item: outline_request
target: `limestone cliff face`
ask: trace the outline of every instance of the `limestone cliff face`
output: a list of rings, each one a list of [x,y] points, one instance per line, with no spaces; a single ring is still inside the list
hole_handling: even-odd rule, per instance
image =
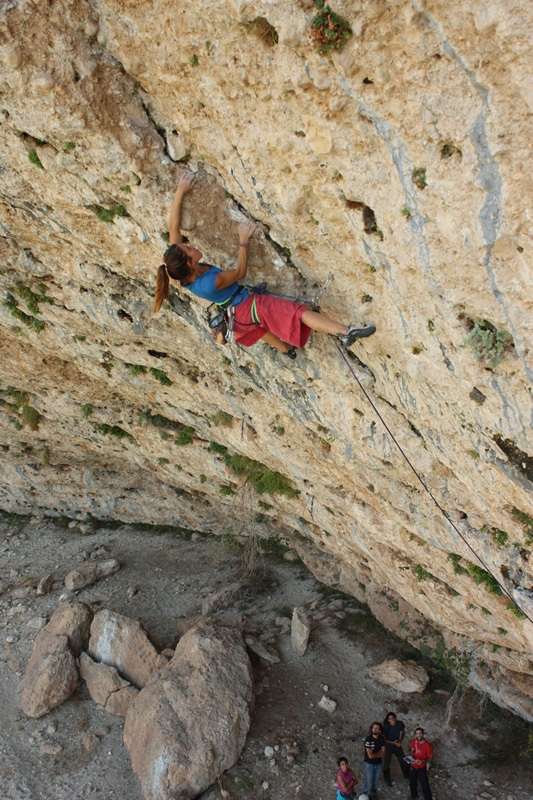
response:
[[[531,4],[524,2],[446,3],[441,0],[340,0],[333,6],[354,32],[342,51],[321,55],[309,35],[317,9],[309,0],[199,0],[195,3],[127,0],[5,0],[0,3],[0,269],[1,507],[11,510],[94,516],[288,537],[318,577],[365,599],[382,622],[419,646],[444,640],[450,659],[498,702],[533,720],[533,624],[517,615],[470,549],[533,618],[532,258],[531,175]],[[331,272],[335,279],[321,297],[322,311],[342,320],[376,323],[378,334],[354,347],[349,363],[410,460],[461,534],[443,516],[400,454],[329,337],[317,334],[293,363],[265,346],[217,348],[208,336],[202,304],[178,289],[159,316],[150,315],[155,273],[165,247],[168,211],[184,163],[200,177],[184,204],[183,231],[213,263],[228,267],[237,256],[236,224],[246,212],[262,224],[250,247],[250,280],[292,295],[313,297]]]

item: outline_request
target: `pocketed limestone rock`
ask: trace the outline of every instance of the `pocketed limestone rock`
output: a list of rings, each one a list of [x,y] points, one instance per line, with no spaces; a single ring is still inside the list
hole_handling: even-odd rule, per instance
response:
[[[368,670],[368,675],[381,684],[391,687],[399,692],[412,693],[422,693],[426,687],[429,681],[429,676],[424,668],[412,661],[401,662],[396,659],[382,662],[382,663]]]
[[[243,748],[250,723],[249,707],[252,700],[252,680],[250,663],[240,634],[227,628],[218,627],[212,622],[204,621],[184,635],[178,644],[172,661],[139,694],[126,716],[124,739],[146,800],[192,800],[211,785],[216,778],[236,762]]]
[[[86,648],[88,644],[90,631],[90,626],[94,615],[92,609],[87,604],[76,601],[62,603],[56,610],[45,627],[51,634],[67,636],[70,649],[75,656],[79,656],[80,652]]]
[[[92,659],[116,668],[120,674],[137,687],[143,688],[162,666],[166,665],[166,659],[160,656],[149,640],[141,625],[137,622],[117,613],[104,609],[95,615],[91,627],[91,634],[88,648],[88,652]]]
[[[78,672],[75,659],[68,645],[68,637],[64,635],[54,635],[45,627],[37,636],[27,668],[18,689],[22,708],[25,714],[33,718],[41,717],[60,705],[72,695],[78,683]]]
[[[120,565],[114,558],[99,562],[89,562],[70,572],[65,578],[65,587],[70,591],[75,591],[93,585],[96,581],[113,574],[120,569]]]

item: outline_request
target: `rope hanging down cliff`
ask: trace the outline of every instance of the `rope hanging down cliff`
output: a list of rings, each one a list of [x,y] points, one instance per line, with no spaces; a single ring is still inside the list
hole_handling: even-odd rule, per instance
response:
[[[443,508],[430,489],[411,462],[386,422],[362,384],[349,361],[347,355],[339,345],[335,341],[335,346],[364,395],[394,443],[410,468],[420,483],[435,505],[450,524],[461,539],[486,571],[495,581],[502,591],[519,611],[533,624],[533,619],[526,612],[515,600],[505,586],[498,579],[493,573],[483,559],[474,549],[452,520],[448,512]]]

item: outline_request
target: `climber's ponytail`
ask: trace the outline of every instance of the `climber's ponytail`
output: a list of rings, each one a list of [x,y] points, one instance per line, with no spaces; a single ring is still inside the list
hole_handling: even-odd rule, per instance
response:
[[[172,244],[166,251],[164,255],[164,262],[159,268],[157,274],[155,296],[153,313],[157,313],[161,306],[164,300],[168,299],[169,295],[169,278],[180,281],[181,285],[184,285],[183,280],[187,282],[191,275],[191,269],[188,262],[189,260],[187,253],[176,244]]]
[[[168,299],[169,295],[169,278],[166,265],[164,262],[158,269],[157,273],[155,295],[153,313],[157,313],[159,310],[164,300]]]

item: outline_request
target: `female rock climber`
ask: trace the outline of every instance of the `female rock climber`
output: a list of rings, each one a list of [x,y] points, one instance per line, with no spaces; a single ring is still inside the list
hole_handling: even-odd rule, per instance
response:
[[[169,297],[169,278],[176,280],[194,294],[215,304],[223,312],[233,305],[235,342],[249,347],[261,339],[292,359],[296,358],[295,348],[303,348],[309,339],[312,330],[336,335],[343,346],[348,347],[358,339],[371,336],[376,330],[375,326],[361,327],[343,325],[301,304],[268,295],[252,295],[238,283],[247,275],[249,240],[257,227],[255,222],[249,220],[239,225],[239,254],[236,268],[224,271],[201,261],[202,254],[195,246],[183,243],[180,228],[183,197],[192,189],[195,179],[195,173],[187,172],[182,175],[171,206],[169,225],[169,246],[164,255],[164,263],[158,268],[154,306],[154,314],[160,309],[162,302]]]

